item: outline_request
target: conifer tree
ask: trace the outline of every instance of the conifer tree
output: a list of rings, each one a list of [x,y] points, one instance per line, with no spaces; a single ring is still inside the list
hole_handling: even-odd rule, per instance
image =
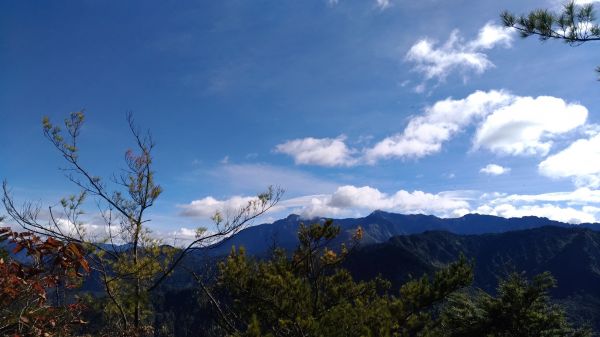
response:
[[[516,29],[520,34],[524,38],[532,36],[536,36],[543,41],[551,39],[554,40],[560,40],[572,46],[577,46],[590,41],[600,41],[600,27],[596,21],[596,14],[592,3],[581,5],[577,5],[573,0],[564,5],[562,11],[559,13],[546,9],[540,9],[534,10],[525,15],[516,16],[516,15],[505,10],[501,15],[504,26]],[[595,69],[600,73],[600,66]]]
[[[556,285],[556,280],[547,272],[535,276],[530,282],[523,274],[515,273],[500,281],[495,297],[480,290],[475,296],[464,293],[452,295],[450,302],[443,314],[443,322],[441,330],[445,332],[446,336],[477,337],[545,336],[580,337],[589,337],[593,335],[586,329],[575,329],[567,322],[564,311],[557,305],[550,302],[548,291]]]
[[[328,336],[332,337],[363,336],[427,336],[434,332],[437,321],[435,311],[450,294],[470,284],[472,277],[470,264],[463,258],[438,272],[433,277],[425,276],[406,283],[397,291],[391,290],[389,282],[379,278],[365,282],[355,282],[347,270],[341,268],[340,264],[356,244],[342,245],[335,249],[331,245],[341,229],[331,221],[306,226],[302,225],[298,233],[300,244],[290,258],[284,251],[276,251],[270,259],[257,261],[247,256],[243,249],[234,250],[222,265],[219,280],[220,294],[229,301],[220,302],[222,326],[231,336]],[[363,231],[359,229],[353,237],[359,241]]]

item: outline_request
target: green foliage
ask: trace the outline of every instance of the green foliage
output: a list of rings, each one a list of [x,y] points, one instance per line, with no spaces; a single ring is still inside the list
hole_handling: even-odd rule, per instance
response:
[[[155,279],[169,267],[174,254],[173,249],[165,249],[161,247],[161,242],[151,237],[149,229],[145,225],[145,211],[151,207],[162,192],[160,185],[156,184],[152,167],[153,159],[151,154],[154,144],[149,134],[143,135],[135,128],[132,116],[128,116],[129,125],[136,141],[138,151],[127,150],[125,154],[126,167],[121,176],[112,179],[117,188],[110,189],[103,179],[88,172],[80,162],[78,140],[85,118],[84,111],[71,113],[64,121],[63,127],[55,125],[45,116],[42,123],[44,134],[67,161],[71,167],[69,179],[82,189],[81,194],[61,199],[61,205],[68,218],[72,229],[65,239],[83,241],[92,254],[92,262],[100,277],[109,300],[104,303],[103,310],[107,316],[120,317],[118,324],[109,328],[129,331],[128,323],[133,322],[134,330],[144,330],[143,325],[150,323],[151,309],[147,289],[153,286]],[[100,209],[107,226],[107,237],[91,237],[78,217],[84,213],[80,209],[87,194],[94,196],[106,207]],[[60,236],[65,236],[64,232],[57,225],[57,229],[46,234]],[[120,249],[115,246],[115,242],[128,244],[130,248]],[[103,249],[97,243],[112,244],[112,249]],[[114,320],[108,317],[109,322]]]
[[[219,286],[230,300],[231,312],[223,317],[223,325],[231,335],[243,336],[429,336],[436,326],[435,312],[439,304],[455,291],[468,285],[472,281],[471,267],[464,258],[435,274],[433,278],[425,277],[405,283],[395,295],[388,282],[379,278],[364,282],[355,282],[347,271],[338,266],[351,249],[341,246],[336,252],[327,246],[339,232],[339,228],[330,221],[300,227],[299,234],[300,244],[290,259],[283,251],[276,251],[269,260],[257,261],[247,257],[243,249],[233,251],[220,268]],[[355,236],[356,241],[362,234],[360,229]]]
[[[53,207],[49,207],[50,221],[39,221],[40,208],[28,202],[23,208],[17,208],[6,183],[3,183],[3,202],[8,214],[16,223],[32,233],[80,245],[86,249],[92,269],[103,289],[104,295],[92,300],[90,307],[94,307],[103,313],[102,333],[113,335],[137,336],[154,334],[152,324],[156,316],[151,303],[151,292],[156,291],[174,271],[192,249],[209,246],[237,233],[251,221],[266,212],[280,200],[283,190],[271,187],[234,213],[224,217],[217,212],[214,218],[214,225],[209,232],[205,227],[198,228],[194,240],[184,249],[176,249],[166,246],[152,234],[148,227],[147,213],[164,190],[155,181],[152,152],[155,145],[149,132],[140,132],[136,125],[132,114],[128,114],[127,121],[135,142],[135,150],[130,149],[125,152],[125,168],[108,179],[95,175],[82,164],[79,139],[86,117],[83,111],[71,113],[61,124],[55,124],[45,116],[42,121],[43,134],[68,163],[65,171],[69,180],[81,189],[81,193],[62,199],[58,207],[62,207],[61,212],[56,212]],[[103,230],[92,233],[88,230],[95,227],[81,220],[83,203],[88,196],[94,198],[103,222]]]
[[[520,33],[522,37],[528,37],[532,35],[537,35],[541,40],[554,39],[559,39],[569,44],[574,45],[589,41],[600,40],[600,26],[594,22],[596,18],[592,3],[580,6],[576,5],[574,1],[565,4],[561,13],[555,13],[546,9],[538,9],[533,11],[526,15],[516,16],[510,12],[506,11],[501,14],[502,21],[506,27],[511,27],[517,29]]]
[[[575,1],[570,1],[563,6],[563,9],[559,14],[546,9],[537,9],[525,15],[517,16],[505,10],[501,15],[504,26],[514,28],[525,38],[534,35],[539,37],[542,41],[550,39],[554,39],[561,40],[572,46],[581,44],[590,41],[600,41],[600,26],[596,21],[595,11],[592,3],[586,4],[580,6],[575,4]],[[600,66],[595,70],[600,73]]]
[[[122,310],[128,321],[134,321],[137,308],[140,321],[145,325],[151,325],[153,314],[153,310],[150,300],[150,294],[146,289],[153,285],[156,277],[162,273],[172,261],[173,257],[177,252],[174,248],[162,245],[150,236],[148,230],[140,235],[140,249],[136,260],[133,250],[118,254],[115,259],[109,255],[105,255],[102,262],[110,273],[102,276],[106,278],[104,284],[105,290],[113,300],[105,301],[102,309],[107,318],[112,321],[111,317],[120,317]],[[120,326],[121,322],[114,326]]]
[[[443,313],[443,329],[449,336],[498,337],[521,336],[591,336],[591,332],[587,330],[575,329],[567,322],[563,310],[558,306],[551,303],[547,291],[557,285],[554,279],[549,273],[538,274],[529,282],[522,274],[514,273],[499,282],[496,298],[480,290],[475,296],[463,293],[452,295],[450,304]]]

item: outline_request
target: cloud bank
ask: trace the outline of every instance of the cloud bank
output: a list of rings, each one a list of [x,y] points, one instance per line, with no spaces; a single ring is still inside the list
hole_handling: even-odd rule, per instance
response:
[[[287,154],[293,157],[296,164],[326,166],[352,166],[360,164],[374,164],[381,160],[394,159],[420,158],[440,152],[444,143],[474,125],[476,129],[473,139],[473,150],[485,150],[502,155],[547,155],[553,145],[553,139],[585,125],[588,115],[588,110],[580,104],[567,102],[560,98],[548,96],[531,97],[514,95],[500,90],[477,91],[462,99],[447,98],[425,108],[422,114],[411,117],[403,131],[380,140],[372,146],[361,149],[350,148],[345,142],[345,137],[319,139],[311,137],[288,141],[276,146],[276,152]]]
[[[413,191],[401,190],[391,193],[387,193],[370,186],[342,185],[331,193],[302,196],[283,200],[271,211],[268,217],[284,217],[291,213],[298,214],[307,219],[318,217],[355,217],[364,216],[375,210],[382,210],[406,214],[427,214],[442,217],[458,217],[470,213],[475,213],[507,217],[537,216],[568,223],[597,222],[600,217],[600,191],[587,188],[580,188],[574,191],[523,195],[518,194],[482,193],[471,191],[449,191],[434,193],[417,190]],[[251,197],[235,196],[228,199],[218,200],[209,196],[179,207],[185,210],[180,214],[187,217],[208,218],[221,207],[239,206],[243,202],[251,199]]]
[[[579,139],[575,141],[563,150],[548,157],[538,165],[538,169],[541,175],[556,179],[563,178],[571,178],[577,186],[585,186],[596,187],[600,186],[600,134],[584,139]]]

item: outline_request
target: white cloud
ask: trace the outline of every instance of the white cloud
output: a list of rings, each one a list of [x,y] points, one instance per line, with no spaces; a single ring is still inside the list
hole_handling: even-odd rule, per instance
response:
[[[488,22],[485,26],[481,28],[476,39],[470,42],[468,48],[472,50],[491,49],[498,45],[502,45],[507,48],[510,47],[513,39],[513,34],[511,30],[501,26]]]
[[[552,220],[570,223],[597,222],[600,215],[600,190],[595,190],[587,188],[579,188],[573,191],[561,192],[553,192],[537,194],[514,194],[510,195],[495,193],[487,193],[480,196],[481,204],[474,209],[474,212],[505,217],[513,217],[532,216],[545,217]]]
[[[178,229],[161,235],[162,239],[168,244],[172,244],[174,246],[187,246],[192,242],[196,240],[196,230],[191,228],[182,227]]]
[[[387,8],[391,5],[391,1],[389,0],[376,0],[376,4],[378,8],[382,9],[382,10]]]
[[[56,223],[60,229],[61,232],[65,235],[77,238],[81,236],[88,239],[98,240],[102,240],[108,236],[108,227],[103,224],[93,217],[91,217],[85,221],[81,223],[76,227],[71,221],[66,218],[58,217],[60,218],[56,218]],[[64,216],[62,213],[58,216]]]
[[[533,216],[544,217],[552,220],[570,223],[595,222],[597,217],[592,213],[597,213],[597,209],[591,209],[595,212],[591,212],[584,208],[584,209],[579,210],[572,207],[562,207],[554,204],[528,205],[517,206],[510,204],[501,204],[492,207],[490,206],[482,206],[477,209],[477,213],[500,216],[508,218],[513,217]]]
[[[551,202],[558,203],[563,202],[569,205],[585,205],[589,203],[596,203],[600,204],[600,190],[595,190],[583,187],[569,192],[554,192],[538,194],[516,194],[505,196],[497,196],[494,201],[494,203],[507,203],[523,202],[527,203],[544,202]]]
[[[386,9],[391,6],[391,0],[375,0],[375,6],[382,10]],[[327,3],[331,6],[337,5],[339,2],[339,0],[327,0]]]
[[[281,206],[292,208],[296,212],[307,218],[319,216],[358,216],[378,209],[406,213],[414,213],[435,214],[441,216],[453,216],[464,213],[464,210],[469,208],[469,204],[465,196],[449,193],[443,193],[433,194],[420,191],[409,192],[401,189],[393,194],[384,193],[375,188],[368,186],[357,187],[350,185],[338,187],[334,193],[301,197],[282,202]]]
[[[508,217],[537,216],[568,223],[598,222],[600,214],[600,190],[595,190],[583,188],[568,192],[558,192],[527,195],[491,193],[481,194],[479,199],[472,197],[475,191],[451,191],[434,194],[421,191],[410,191],[400,190],[392,194],[385,193],[375,188],[368,186],[359,187],[350,185],[340,186],[334,193],[308,196],[286,200],[280,205],[285,209],[289,209],[307,218],[320,217],[326,217],[363,216],[377,209],[407,214],[430,214],[442,217],[458,217],[468,213],[477,213]]]
[[[351,209],[347,209],[330,206],[329,203],[332,195],[326,194],[320,195],[311,195],[294,198],[282,201],[279,205],[293,213],[298,214],[307,219],[311,219],[317,217],[335,217],[356,216],[360,216],[361,214]]]
[[[446,213],[455,209],[468,207],[468,203],[464,199],[442,194],[434,194],[417,191],[409,192],[404,190],[400,190],[391,195],[381,192],[377,189],[368,186],[358,187],[347,185],[338,188],[332,195],[329,204],[331,206],[341,208],[349,208],[351,207],[373,209],[392,210],[411,213],[421,213],[425,212],[442,213]]]
[[[196,236],[197,231],[194,229],[182,227],[179,229],[169,233],[171,237],[188,240],[190,239],[194,239]]]
[[[417,158],[439,152],[443,143],[477,119],[485,116],[495,109],[504,105],[512,100],[512,96],[506,92],[493,90],[487,92],[477,91],[464,99],[456,100],[449,98],[438,102],[426,109],[423,115],[411,118],[408,124],[402,133],[385,138],[370,149],[366,150],[365,157],[368,162],[373,163],[379,159],[399,157],[413,157]]]
[[[293,156],[297,164],[308,164],[326,166],[350,166],[360,164],[373,164],[382,159],[401,158],[421,158],[441,151],[443,144],[471,125],[476,124],[477,128],[473,143],[474,150],[482,148],[496,153],[508,155],[546,155],[552,146],[554,138],[580,127],[584,127],[588,114],[587,109],[582,105],[566,102],[559,98],[548,96],[530,97],[516,96],[504,91],[492,90],[487,92],[477,91],[462,99],[446,98],[425,109],[423,114],[410,118],[407,125],[402,132],[385,138],[371,147],[364,148],[360,151],[348,147],[345,143],[345,137],[316,139],[312,138],[296,139],[277,146],[276,151]]]
[[[499,108],[488,115],[477,131],[474,141],[474,148],[482,147],[498,153],[514,155],[528,155],[537,154],[546,155],[551,148],[553,136],[565,133],[585,124],[588,112],[584,106],[578,104],[566,103],[563,99],[546,96],[541,96],[536,98],[528,97],[515,97],[512,103]]]
[[[578,186],[583,186],[587,185],[596,187],[600,185],[600,134],[587,139],[580,139],[574,142],[565,149],[547,158],[538,165],[538,169],[541,174],[553,178],[572,178]]]
[[[456,100],[449,98],[438,102],[426,109],[424,114],[411,118],[403,132],[386,138],[365,151],[365,160],[372,164],[379,159],[413,157],[418,158],[441,151],[442,144],[471,124],[483,120],[478,127],[474,141],[474,149],[485,148],[498,153],[515,155],[538,154],[546,154],[552,146],[552,138],[570,131],[585,124],[588,112],[584,106],[565,102],[560,98],[541,96],[536,98],[515,96],[502,91],[491,90],[487,92],[477,91],[464,99]]]
[[[435,194],[419,191],[410,192],[405,190],[400,190],[392,194],[388,194],[369,186],[358,187],[350,185],[339,186],[333,193],[308,195],[283,200],[269,213],[284,216],[290,213],[296,213],[306,218],[326,217],[361,216],[378,209],[403,213],[413,213],[434,214],[440,216],[458,216],[467,213],[469,208],[468,195],[462,192],[443,192]],[[253,198],[236,196],[221,201],[209,196],[177,207],[182,209],[181,216],[204,218],[209,218],[217,211],[222,211],[226,208],[233,212]],[[184,236],[185,232],[179,233]]]
[[[357,217],[364,216],[377,209],[406,214],[429,214],[441,217],[459,217],[469,213],[476,213],[507,217],[537,216],[568,223],[597,222],[600,217],[600,190],[582,188],[572,191],[535,194],[515,194],[509,195],[495,192],[482,194],[475,191],[449,191],[437,193],[430,193],[418,190],[414,191],[399,190],[389,194],[371,186],[343,185],[338,187],[333,193],[306,195],[283,200],[263,218],[256,221],[261,224],[269,219],[282,218],[291,213],[299,214],[306,219],[318,217]],[[197,218],[208,218],[218,210],[236,210],[253,198],[235,196],[221,200],[208,197],[178,206],[183,210],[181,215]],[[187,227],[182,227],[166,234],[162,237],[187,242],[195,235],[195,231]]]
[[[356,164],[356,159],[352,157],[354,151],[346,146],[345,142],[345,136],[340,136],[336,138],[322,138],[320,139],[311,137],[300,139],[291,140],[276,146],[276,152],[287,154],[294,158],[296,164],[302,164],[326,166],[330,167],[337,166],[351,166]]]
[[[511,169],[506,167],[501,166],[496,164],[488,164],[487,166],[483,167],[479,172],[483,173],[496,176],[504,174],[509,173]]]
[[[435,78],[442,82],[452,71],[457,71],[465,75],[470,72],[480,74],[494,66],[483,51],[502,45],[506,47],[510,47],[512,39],[512,30],[507,29],[492,23],[488,23],[481,28],[477,37],[470,41],[465,41],[460,35],[458,30],[454,30],[450,35],[449,39],[441,46],[437,46],[437,43],[427,38],[420,40],[412,46],[405,56],[405,60],[415,63],[414,70],[423,73],[426,81]]]
[[[426,88],[425,82],[420,84],[416,85],[413,89],[414,92],[419,94],[425,92]]]
[[[168,244],[177,247],[185,247],[197,240],[198,229],[196,228],[181,227],[170,232],[160,231],[160,230],[152,233],[153,236],[159,239],[161,243]],[[218,236],[214,238],[206,238],[206,237],[217,233],[213,230],[203,228],[201,232],[205,239],[195,243],[195,247],[207,247],[223,239],[222,237]]]
[[[181,210],[181,215],[186,217],[207,218],[211,218],[216,212],[220,212],[225,215],[228,214],[234,214],[247,204],[252,200],[256,199],[256,197],[250,197],[236,196],[223,200],[216,199],[210,196],[197,200],[191,201],[190,203],[178,206]]]

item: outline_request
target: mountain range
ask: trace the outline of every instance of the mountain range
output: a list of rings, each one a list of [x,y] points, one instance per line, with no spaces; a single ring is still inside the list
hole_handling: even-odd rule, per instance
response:
[[[434,272],[438,268],[458,259],[461,254],[474,262],[474,286],[493,294],[499,280],[512,272],[524,273],[528,278],[548,270],[557,279],[557,287],[551,291],[551,297],[565,306],[569,315],[575,321],[594,325],[597,332],[600,327],[600,232],[580,227],[575,228],[551,226],[501,233],[473,235],[461,235],[440,231],[430,231],[419,234],[395,236],[386,242],[360,247],[346,260],[345,265],[357,279],[371,279],[379,275],[391,281],[395,287],[412,277],[417,277]]]
[[[407,215],[376,211],[365,217],[358,218],[334,219],[334,223],[341,227],[341,234],[336,243],[347,242],[358,227],[363,228],[363,238],[360,245],[346,260],[345,265],[356,279],[368,280],[380,275],[389,280],[396,287],[411,278],[429,274],[464,255],[474,263],[474,286],[494,294],[499,280],[513,272],[523,273],[529,277],[549,270],[556,279],[558,285],[550,294],[556,302],[564,306],[570,319],[578,324],[592,325],[596,331],[600,330],[600,223],[569,224],[532,216],[517,218],[507,218],[485,215],[471,214],[456,218],[440,218],[428,215]],[[307,224],[326,221],[322,218],[307,220],[293,214],[286,218],[270,223],[247,228],[223,243],[211,249],[211,256],[223,256],[229,253],[232,246],[245,248],[250,255],[260,256],[266,254],[270,248],[276,246],[291,251],[298,244],[297,231],[301,223]]]
[[[468,235],[475,234],[500,233],[511,231],[551,226],[569,228],[588,228],[600,231],[600,223],[585,223],[574,225],[533,216],[517,218],[505,218],[496,216],[473,214],[468,214],[458,218],[440,218],[435,216],[418,214],[410,215],[391,213],[377,210],[365,217],[357,218],[333,219],[334,223],[342,228],[337,242],[347,242],[359,226],[363,229],[363,238],[360,245],[366,246],[378,243],[383,243],[395,236],[422,233],[428,231],[446,231],[451,233]],[[292,214],[287,217],[269,224],[264,224],[246,228],[228,240],[211,248],[211,255],[224,255],[228,254],[232,246],[239,247],[243,246],[250,255],[262,255],[275,246],[291,250],[298,244],[297,236],[298,228],[302,222],[307,225],[316,222],[325,222],[325,218],[304,219],[298,215]]]
[[[351,252],[344,265],[356,279],[368,280],[379,275],[391,281],[393,287],[397,287],[408,279],[431,273],[464,255],[474,263],[474,286],[493,294],[500,280],[512,272],[524,273],[528,278],[548,270],[556,278],[558,286],[550,293],[556,302],[564,306],[571,320],[578,324],[589,324],[600,332],[600,224],[588,223],[573,225],[537,217],[505,218],[493,216],[472,214],[457,218],[445,219],[427,215],[405,215],[376,211],[365,217],[359,218],[333,219],[333,223],[341,227],[341,235],[333,245],[348,241],[359,226],[363,229],[363,238],[359,246]],[[232,246],[245,247],[248,254],[258,257],[265,256],[273,246],[292,251],[298,243],[297,234],[300,225],[326,221],[322,218],[306,220],[296,214],[271,223],[249,227],[218,245],[190,256],[185,261],[186,270],[177,270],[161,289],[178,300],[170,304],[166,302],[160,305],[174,317],[193,315],[194,324],[199,324],[206,313],[196,308],[193,301],[183,305],[183,299],[188,299],[196,286],[187,270],[194,270],[200,273],[214,275],[217,261],[229,253]],[[94,278],[89,278],[80,290],[86,292],[101,294],[100,285]]]

